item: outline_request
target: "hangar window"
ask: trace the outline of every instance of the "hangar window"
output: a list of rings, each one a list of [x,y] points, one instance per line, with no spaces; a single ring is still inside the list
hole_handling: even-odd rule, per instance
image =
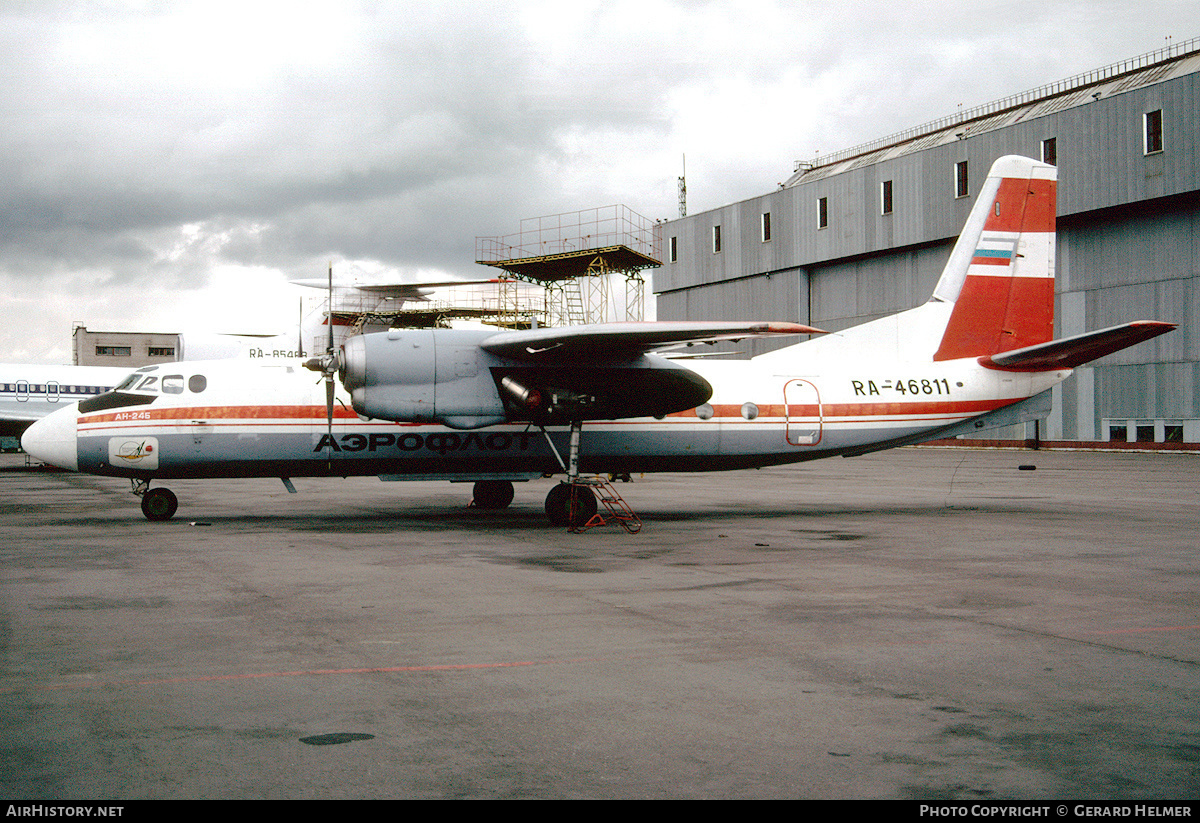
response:
[[[818,229],[825,229],[828,225],[828,197],[822,197],[818,199],[817,208],[817,225]]]
[[[96,356],[121,356],[126,357],[131,356],[131,347],[127,346],[106,346],[96,345]]]
[[[175,353],[174,347],[158,347],[152,346],[148,348],[148,356],[155,357],[173,357]]]
[[[1144,113],[1144,154],[1151,154],[1163,151],[1162,114],[1162,109]]]
[[[891,214],[893,210],[893,181],[889,180],[881,182],[881,214],[886,215]]]
[[[770,242],[771,238],[771,212],[764,212],[761,216],[761,238],[762,242]]]
[[[677,242],[677,237],[672,236],[669,241],[669,262],[674,263],[678,261]]]
[[[1041,148],[1042,162],[1052,165],[1056,165],[1057,156],[1056,149],[1056,138],[1047,138],[1042,141]]]
[[[713,244],[713,253],[721,253],[721,226],[716,224],[713,228],[712,242]]]
[[[968,161],[963,160],[955,164],[955,195],[957,199],[969,196],[968,173]]]

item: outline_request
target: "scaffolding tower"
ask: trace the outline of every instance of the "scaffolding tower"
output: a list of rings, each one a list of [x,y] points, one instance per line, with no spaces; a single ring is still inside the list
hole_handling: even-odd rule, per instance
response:
[[[622,320],[643,321],[645,306],[643,271],[660,266],[657,235],[653,222],[621,205],[612,206],[522,220],[519,233],[498,237],[476,237],[477,263],[501,269],[500,302],[500,324],[512,327],[528,324],[515,300],[517,282],[539,284],[545,291],[545,314],[538,322],[555,327]],[[614,284],[623,285],[623,300],[614,294]]]

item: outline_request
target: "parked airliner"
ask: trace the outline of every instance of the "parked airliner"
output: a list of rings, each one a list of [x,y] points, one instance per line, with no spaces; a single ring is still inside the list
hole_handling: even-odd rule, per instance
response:
[[[475,480],[475,505],[502,509],[513,499],[512,481],[565,473],[568,482],[552,487],[545,504],[551,521],[577,527],[597,506],[580,474],[739,469],[857,454],[1020,422],[1046,413],[1045,391],[1071,376],[1073,367],[1172,330],[1173,323],[1140,321],[1055,341],[1053,335],[1056,168],[1027,158],[1010,156],[996,160],[929,302],[907,311],[739,362],[672,360],[663,353],[682,344],[763,335],[814,335],[820,330],[794,323],[631,323],[511,331],[402,329],[353,337],[308,361],[178,363],[141,369],[113,391],[58,412],[30,427],[22,444],[44,462],[83,472],[131,478],[147,518],[167,519],[176,511],[176,496],[152,482],[174,478],[281,477],[375,475],[386,478]]]
[[[44,366],[21,364],[0,364],[0,436],[17,437],[33,422],[76,401],[109,391],[127,377],[132,369],[111,367]]]

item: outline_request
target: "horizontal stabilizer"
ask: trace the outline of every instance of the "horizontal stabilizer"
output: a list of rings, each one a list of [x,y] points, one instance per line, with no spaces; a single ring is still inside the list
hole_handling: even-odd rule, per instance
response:
[[[495,355],[520,359],[557,359],[582,356],[623,357],[662,349],[687,343],[738,340],[754,336],[820,334],[821,330],[801,324],[788,322],[632,322],[584,325],[498,333],[480,342],[481,348]]]
[[[331,284],[326,279],[295,279],[288,282],[294,285],[325,290],[330,286],[344,290],[352,289],[374,295],[384,299],[415,300],[425,300],[428,291],[436,288],[496,284],[500,281],[496,278],[483,280],[464,280],[438,281],[404,284],[400,283],[380,284],[367,284],[340,282],[336,281]]]
[[[1156,321],[1136,321],[1130,323],[996,354],[978,359],[982,366],[1011,371],[1044,371],[1065,368],[1073,368],[1173,330],[1178,324]]]

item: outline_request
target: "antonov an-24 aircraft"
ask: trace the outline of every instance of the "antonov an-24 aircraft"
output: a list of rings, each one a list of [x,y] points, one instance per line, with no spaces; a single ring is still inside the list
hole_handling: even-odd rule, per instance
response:
[[[596,512],[596,499],[579,474],[742,469],[857,454],[1019,422],[1045,413],[1044,393],[1081,364],[1169,331],[1175,324],[1145,320],[1053,341],[1056,167],[1010,156],[996,160],[929,302],[907,311],[742,361],[672,360],[663,350],[691,343],[767,335],[813,335],[820,330],[793,323],[682,322],[606,324],[520,331],[399,329],[358,336],[308,362],[182,362],[142,368],[110,392],[62,409],[35,423],[22,438],[25,450],[46,463],[81,472],[130,478],[148,519],[167,520],[178,507],[175,494],[150,482],[175,478],[279,477],[291,489],[290,477],[378,475],[384,479],[475,480],[474,505],[502,509],[513,500],[512,481],[565,473],[567,481],[553,486],[545,504],[551,522],[576,528]]]

